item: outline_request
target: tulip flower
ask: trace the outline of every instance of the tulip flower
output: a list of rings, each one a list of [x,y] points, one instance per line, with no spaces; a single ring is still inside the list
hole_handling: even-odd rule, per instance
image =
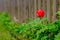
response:
[[[44,16],[44,10],[36,10],[36,16],[40,18],[43,18]]]

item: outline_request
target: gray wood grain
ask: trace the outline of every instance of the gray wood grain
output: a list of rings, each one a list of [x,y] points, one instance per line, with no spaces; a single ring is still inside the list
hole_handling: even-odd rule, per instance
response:
[[[48,18],[48,20],[52,19],[55,20],[56,19],[56,0],[53,0],[52,4],[53,3],[53,5],[52,6],[50,0],[0,0],[0,11],[7,11],[8,13],[11,16],[11,18],[15,20],[14,17],[16,17],[17,20],[21,23],[23,22],[26,22],[26,19],[31,18],[33,19],[38,17],[36,17],[36,11],[38,6],[38,9],[44,9],[45,10],[45,16]],[[51,15],[50,14],[52,13],[53,16],[53,18],[50,18]],[[58,0],[60,4],[60,0]],[[50,11],[53,10],[53,11]],[[38,3],[37,2],[38,2]],[[53,13],[52,13],[53,12]],[[46,16],[47,15],[47,16]]]

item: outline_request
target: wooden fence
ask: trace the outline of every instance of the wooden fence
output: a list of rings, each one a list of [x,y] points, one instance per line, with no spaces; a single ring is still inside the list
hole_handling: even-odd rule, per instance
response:
[[[60,2],[59,2],[60,0],[4,0],[0,0],[0,6],[1,4],[0,9],[0,11],[7,11],[8,12],[12,19],[13,20],[20,22],[20,23],[25,22],[27,22],[25,21],[29,18],[34,19],[36,18],[36,10],[39,9],[44,9],[45,11],[45,16],[49,19],[47,20],[52,21],[56,19],[56,13],[58,6],[57,7],[58,2],[60,5]]]

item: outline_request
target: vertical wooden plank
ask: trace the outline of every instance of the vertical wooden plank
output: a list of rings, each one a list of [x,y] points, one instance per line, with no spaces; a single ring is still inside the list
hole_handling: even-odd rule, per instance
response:
[[[6,1],[4,0],[5,4],[4,5],[5,10],[8,12],[8,4],[7,6],[8,2],[7,0]]]
[[[4,9],[4,5],[2,4],[4,4],[3,0],[0,0],[0,11],[3,11]]]
[[[22,2],[23,11],[22,9],[22,15],[23,15],[22,17],[23,19],[22,18],[23,22],[22,20],[23,24],[25,19],[24,15],[25,17],[24,10],[24,0]]]
[[[13,19],[13,15],[14,17],[13,10],[13,2],[14,1],[10,0],[10,11],[12,21]]]
[[[21,1],[17,0],[17,13],[18,15],[17,16],[19,21],[20,17],[19,19],[20,15],[20,5],[19,7],[20,2]]]
[[[29,16],[28,20],[30,17],[30,12],[31,14],[30,10],[31,12],[30,7],[31,5],[30,4],[31,0],[28,1],[29,3],[28,2],[29,6],[28,4],[29,9],[28,18]]]
[[[20,10],[19,4],[19,0],[16,0],[16,4],[17,10],[16,15],[17,13],[17,19],[15,15],[14,17],[15,21],[19,23],[19,15],[20,17],[19,12],[19,8]]]
[[[50,0],[47,0],[47,17],[50,22]]]
[[[53,0],[53,21],[56,20],[56,0]]]
[[[13,16],[14,14],[13,18],[16,22],[16,17],[15,13],[16,15],[15,9],[16,11],[15,6],[16,8],[15,0],[14,0],[13,7],[13,11],[12,9],[13,13]]]
[[[42,8],[45,12],[45,16],[46,16],[46,12],[45,7],[46,3],[44,2],[47,0],[42,0]]]
[[[26,10],[26,6],[27,0],[24,0],[24,22],[27,22],[28,14],[27,16]]]
[[[4,0],[0,0],[0,10],[3,11],[4,11]]]
[[[60,0],[59,1],[59,9],[57,10],[60,10]]]
[[[46,10],[45,9],[45,0],[42,0],[42,9]]]
[[[12,7],[12,0],[9,0],[10,4],[8,5],[10,5],[9,8],[10,12],[11,20],[13,20],[12,16],[13,18]]]
[[[20,23],[22,23],[22,0],[20,0]]]
[[[29,0],[29,19],[31,15],[31,0]]]
[[[31,0],[32,4],[31,3],[32,7],[31,8],[32,20],[34,19],[34,0]]]
[[[15,10],[15,0],[10,0],[11,8],[11,12],[12,20],[14,21],[15,20],[16,22]]]
[[[7,10],[11,18],[12,21],[11,11],[11,7],[10,0],[7,0],[7,5],[6,3],[7,7]]]
[[[24,22],[26,22],[26,16],[28,15],[25,15],[26,13],[26,9],[25,11],[26,6],[26,2],[25,1],[27,0],[24,0],[24,17]]]
[[[7,0],[6,1],[4,0],[4,9],[7,13]]]
[[[22,0],[22,22],[24,23],[25,18],[24,15],[24,0]]]
[[[18,20],[18,11],[17,0],[15,0],[15,16]]]
[[[34,15],[36,19],[36,0],[34,0]]]
[[[18,19],[19,23],[22,23],[22,0],[17,0],[18,12]]]
[[[50,0],[50,22],[52,22],[53,10],[53,0]]]
[[[26,0],[23,0],[23,5],[22,3],[23,7],[23,14],[22,12],[23,16],[23,20],[22,18],[24,24],[25,21],[26,23],[26,15],[27,17],[26,13],[26,9],[25,11],[26,5]]]
[[[29,0],[26,0],[26,14],[28,16],[26,16],[28,20],[29,16]]]
[[[24,0],[20,0],[20,12],[21,10],[20,15],[20,23],[24,22],[25,18],[23,17],[25,16],[24,11]]]
[[[38,9],[41,9],[41,0],[38,0]]]
[[[28,7],[29,11],[28,9],[29,14],[28,12],[28,17],[32,19],[34,15],[33,16],[34,12],[33,14],[34,8],[33,10],[34,6],[34,0],[28,0]]]
[[[0,0],[0,12],[2,10],[1,6],[3,5],[1,5],[2,1],[3,0]]]

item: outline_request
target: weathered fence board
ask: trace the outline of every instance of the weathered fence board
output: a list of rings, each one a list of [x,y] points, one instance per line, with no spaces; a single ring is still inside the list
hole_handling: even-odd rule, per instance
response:
[[[53,21],[56,20],[56,0],[53,0]]]
[[[47,17],[50,22],[50,0],[47,0]]]
[[[34,13],[35,17],[33,18],[36,18],[36,8],[37,10],[36,5],[36,0],[34,0],[34,11],[35,15]]]

